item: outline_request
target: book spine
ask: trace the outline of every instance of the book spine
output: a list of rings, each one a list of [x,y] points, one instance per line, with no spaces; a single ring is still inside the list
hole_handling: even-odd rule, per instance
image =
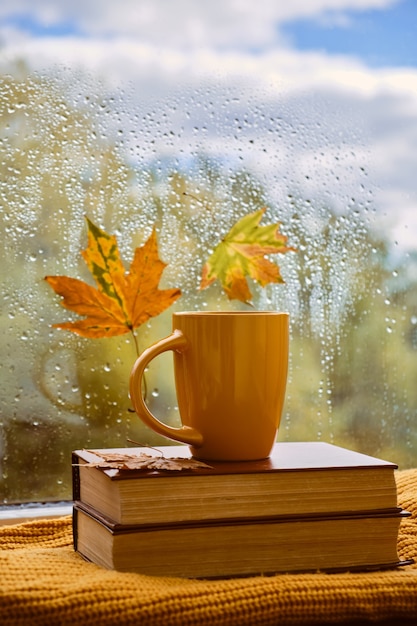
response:
[[[79,463],[80,461],[78,456],[76,453],[72,453],[72,481],[73,501],[80,500],[80,470]]]
[[[74,550],[77,551],[78,547],[78,512],[75,506],[73,506],[72,521],[73,543]]]

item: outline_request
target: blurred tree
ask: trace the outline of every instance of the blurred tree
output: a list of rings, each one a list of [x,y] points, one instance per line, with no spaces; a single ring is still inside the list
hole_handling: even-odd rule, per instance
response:
[[[416,346],[411,340],[415,322],[417,284],[413,275],[405,276],[405,265],[392,269],[388,245],[364,224],[354,237],[345,236],[344,229],[346,218],[326,209],[327,219],[322,220],[320,230],[315,233],[316,246],[309,246],[305,236],[306,229],[300,228],[300,246],[303,251],[299,258],[298,277],[301,286],[299,316],[293,322],[292,351],[292,374],[289,387],[288,418],[284,436],[291,439],[309,439],[317,437],[392,460],[404,467],[415,466],[417,438],[411,426],[417,407],[417,361]],[[343,232],[343,245],[337,246],[337,234]],[[323,319],[317,324],[317,316]]]
[[[85,246],[85,229],[84,214],[116,223],[115,207],[126,216],[137,211],[129,179],[130,170],[118,153],[113,136],[107,136],[101,129],[95,111],[106,112],[107,103],[99,95],[76,102],[50,79],[26,75],[22,67],[19,73],[0,77],[0,203],[0,238],[4,252],[1,286],[4,302],[1,313],[1,364],[2,432],[0,453],[3,498],[30,499],[40,493],[45,497],[69,496],[69,455],[74,446],[125,444],[127,434],[132,431],[128,410],[126,371],[135,357],[132,348],[123,341],[89,343],[51,330],[50,325],[64,314],[43,281],[44,274],[88,275],[78,252]],[[50,485],[48,478],[51,465],[55,468],[56,480]],[[49,467],[43,467],[47,456]]]

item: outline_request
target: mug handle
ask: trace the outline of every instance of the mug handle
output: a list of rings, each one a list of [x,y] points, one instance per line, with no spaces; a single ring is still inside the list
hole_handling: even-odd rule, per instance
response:
[[[145,424],[159,434],[173,440],[197,447],[201,447],[203,440],[202,434],[193,427],[185,426],[177,428],[166,425],[153,415],[146,405],[142,393],[142,379],[146,368],[150,361],[161,353],[171,350],[181,353],[187,348],[187,339],[180,330],[175,329],[172,334],[165,338],[158,341],[148,348],[143,351],[136,361],[132,369],[130,376],[130,396],[134,409],[137,414]]]

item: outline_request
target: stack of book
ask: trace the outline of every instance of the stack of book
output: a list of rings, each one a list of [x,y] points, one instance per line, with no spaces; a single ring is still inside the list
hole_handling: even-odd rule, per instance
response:
[[[270,459],[250,462],[207,462],[207,466],[172,460],[190,458],[186,446],[167,446],[155,451],[145,448],[79,451],[73,452],[73,525],[75,549],[87,559],[110,569],[154,575],[204,578],[237,576],[286,572],[378,569],[402,565],[396,549],[400,522],[407,513],[398,507],[395,477],[395,464],[323,442],[276,443]],[[152,468],[152,463],[135,463],[135,458],[151,458],[163,461]]]

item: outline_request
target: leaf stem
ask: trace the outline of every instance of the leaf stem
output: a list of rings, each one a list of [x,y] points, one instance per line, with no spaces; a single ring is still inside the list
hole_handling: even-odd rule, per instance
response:
[[[132,327],[131,331],[130,331],[133,338],[134,343],[136,352],[136,356],[139,357],[140,355],[139,346],[136,333],[134,331]]]
[[[130,331],[133,338],[134,343],[137,357],[138,359],[140,355],[140,351],[138,339],[136,333],[135,333],[133,328],[132,327]],[[148,389],[146,377],[146,376],[145,372],[142,378],[143,384],[143,391],[142,389],[144,399],[146,402],[148,394]]]

